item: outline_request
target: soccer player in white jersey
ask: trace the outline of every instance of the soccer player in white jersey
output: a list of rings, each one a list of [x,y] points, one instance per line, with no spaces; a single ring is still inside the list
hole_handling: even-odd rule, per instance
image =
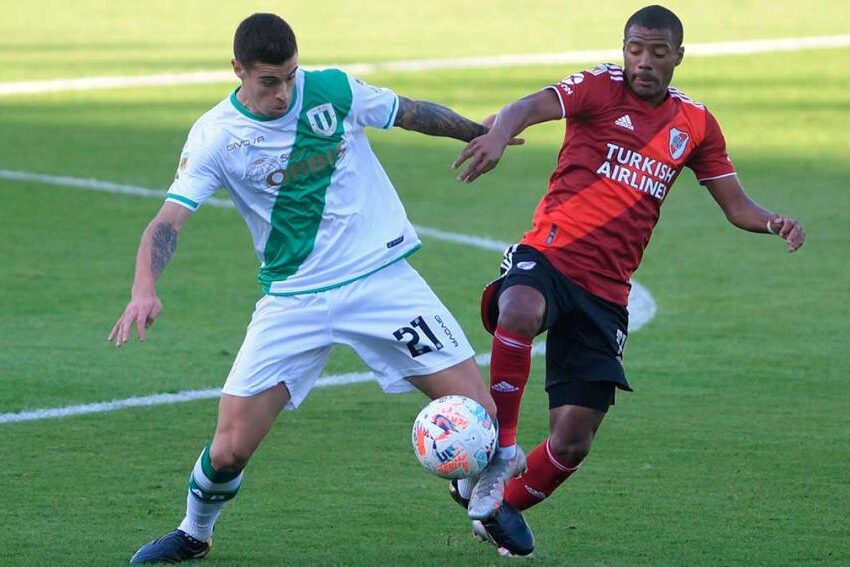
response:
[[[120,347],[128,341],[134,326],[140,342],[162,309],[155,283],[174,253],[179,235],[190,215],[220,187],[225,188],[248,225],[260,263],[259,279],[264,295],[257,304],[244,341],[223,388],[214,438],[202,451],[190,475],[186,514],[178,528],[140,548],[130,563],[174,562],[206,556],[213,527],[225,503],[238,493],[245,465],[283,408],[295,409],[302,403],[322,371],[333,343],[351,345],[371,368],[385,392],[401,392],[416,388],[432,398],[453,394],[474,398],[495,418],[495,405],[472,358],[473,352],[459,324],[406,260],[421,244],[390,181],[369,146],[363,127],[396,127],[469,141],[486,132],[485,128],[437,104],[403,98],[386,89],[372,87],[338,70],[306,71],[299,68],[296,40],[291,28],[275,14],[254,14],[242,22],[235,33],[233,68],[242,85],[204,115],[192,127],[164,205],[144,231],[139,247],[130,301],[107,338]],[[495,533],[528,530],[521,516],[498,518]],[[491,467],[504,466],[496,458]]]

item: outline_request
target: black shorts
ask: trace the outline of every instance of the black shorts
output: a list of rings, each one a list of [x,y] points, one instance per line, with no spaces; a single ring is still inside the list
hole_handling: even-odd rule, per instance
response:
[[[605,411],[614,403],[616,388],[632,391],[622,367],[622,357],[628,333],[628,308],[598,297],[586,291],[553,267],[541,252],[527,245],[514,245],[507,250],[502,265],[503,275],[496,293],[491,294],[487,305],[482,305],[482,313],[489,314],[491,321],[496,321],[498,296],[513,285],[527,285],[540,291],[546,301],[546,317],[540,332],[548,330],[546,346],[546,389],[549,395],[550,408],[566,405],[577,405]]]

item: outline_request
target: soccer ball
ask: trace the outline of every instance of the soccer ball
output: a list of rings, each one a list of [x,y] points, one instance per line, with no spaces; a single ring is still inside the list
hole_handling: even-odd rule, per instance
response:
[[[466,478],[479,475],[488,465],[496,450],[497,433],[495,425],[481,404],[469,398],[457,395],[451,395],[434,400],[424,407],[415,420],[412,432],[412,441],[415,454],[419,461],[427,470],[440,477],[450,479]]]

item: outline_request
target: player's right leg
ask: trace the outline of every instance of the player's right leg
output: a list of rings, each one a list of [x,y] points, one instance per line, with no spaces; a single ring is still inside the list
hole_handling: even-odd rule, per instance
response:
[[[506,482],[526,469],[525,454],[516,446],[516,435],[521,400],[530,374],[532,339],[555,321],[559,315],[555,284],[557,276],[540,252],[527,246],[515,245],[506,250],[502,265],[504,276],[486,288],[482,298],[482,318],[485,328],[493,334],[490,374],[490,392],[495,402],[499,419],[499,445],[495,464],[477,481],[471,490],[466,482],[457,483],[459,495],[470,499],[469,512],[470,518],[483,520],[492,516],[501,504]]]
[[[283,408],[295,409],[306,397],[325,364],[331,347],[330,335],[320,322],[326,320],[326,298],[319,293],[300,297],[265,297],[258,302],[244,341],[223,389],[216,430],[212,443],[204,448],[190,475],[186,515],[178,528],[141,548],[130,563],[172,562],[202,557],[207,553],[214,524],[226,502],[235,496],[241,484],[243,469]]]
[[[223,394],[220,401],[217,428],[212,443],[204,448],[190,475],[185,516],[178,528],[147,544],[138,550],[130,560],[131,564],[161,563],[171,563],[203,557],[209,552],[213,527],[225,504],[236,495],[241,485],[243,469],[281,410],[290,400],[287,388],[280,384],[255,396],[241,397]]]
[[[516,444],[516,433],[521,402],[530,371],[532,340],[542,327],[546,308],[546,302],[542,293],[533,287],[526,285],[511,285],[500,294],[498,322],[493,334],[490,374],[490,392],[496,405],[499,419],[499,445],[494,464],[483,473],[469,494],[464,494],[467,489],[462,482],[457,485],[460,494],[469,498],[469,516],[473,519],[483,520],[492,516],[502,503],[505,483],[525,470],[525,456]]]

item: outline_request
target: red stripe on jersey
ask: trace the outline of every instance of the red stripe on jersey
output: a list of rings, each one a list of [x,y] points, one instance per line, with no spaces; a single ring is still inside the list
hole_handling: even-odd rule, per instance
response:
[[[704,107],[682,99],[683,95],[677,92],[656,108],[637,98],[624,83],[611,80],[609,68],[584,73],[581,79],[573,74],[556,88],[570,121],[556,170],[551,176],[548,191],[535,210],[532,229],[524,235],[522,242],[541,250],[557,268],[587,290],[604,299],[623,305],[627,303],[631,275],[638,266],[660,212],[660,207],[683,166],[690,166],[699,174],[733,172],[719,128]]]

